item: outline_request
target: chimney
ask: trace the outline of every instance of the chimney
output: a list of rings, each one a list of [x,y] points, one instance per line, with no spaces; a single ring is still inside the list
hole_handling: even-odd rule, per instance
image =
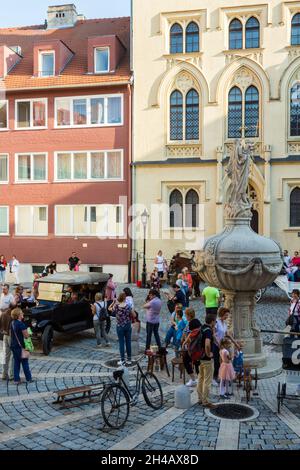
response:
[[[72,27],[76,25],[78,15],[76,10],[76,6],[73,4],[64,4],[66,5],[50,6],[48,7],[47,16],[47,29],[56,29]]]

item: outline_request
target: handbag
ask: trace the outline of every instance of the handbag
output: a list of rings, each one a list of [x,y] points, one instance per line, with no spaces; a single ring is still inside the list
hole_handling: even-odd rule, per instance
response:
[[[294,325],[295,321],[295,317],[294,313],[296,309],[297,305],[298,307],[299,299],[296,304],[295,304],[292,312],[289,316],[286,321],[286,326],[290,326],[292,327]],[[297,324],[297,321],[296,322]]]
[[[12,325],[12,329],[14,333],[18,343],[21,348],[21,358],[24,359],[28,359],[30,356],[30,352],[28,350],[24,349],[20,343],[19,339],[16,334],[13,324]]]

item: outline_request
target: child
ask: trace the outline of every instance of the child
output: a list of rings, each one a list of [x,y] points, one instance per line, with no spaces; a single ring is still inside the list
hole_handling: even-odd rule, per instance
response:
[[[232,395],[232,393],[228,391],[231,390],[232,384],[233,379],[234,380],[235,376],[235,372],[232,363],[232,359],[229,350],[231,346],[231,342],[228,338],[224,338],[220,343],[220,361],[221,363],[219,371],[220,387],[220,398],[225,399]]]
[[[181,345],[181,341],[183,334],[184,331],[186,327],[186,322],[183,318],[183,311],[181,310],[177,310],[176,315],[176,321],[177,323],[175,327],[176,332],[175,335],[175,340],[174,342],[176,355],[176,357]]]
[[[176,340],[176,333],[177,317],[176,315],[178,311],[182,311],[182,306],[181,304],[177,304],[175,307],[175,311],[171,314],[171,324],[166,334],[165,341],[165,347],[167,348],[171,342],[172,338],[173,340],[173,344],[175,344]]]
[[[158,270],[156,266],[150,276],[151,289],[154,289],[159,290],[161,286],[160,281],[159,275],[158,274]]]

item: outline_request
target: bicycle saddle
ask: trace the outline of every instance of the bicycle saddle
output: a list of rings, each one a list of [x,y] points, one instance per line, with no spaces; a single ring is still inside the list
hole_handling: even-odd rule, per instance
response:
[[[113,378],[116,380],[120,378],[122,378],[123,374],[124,374],[124,370],[117,370],[113,372]]]

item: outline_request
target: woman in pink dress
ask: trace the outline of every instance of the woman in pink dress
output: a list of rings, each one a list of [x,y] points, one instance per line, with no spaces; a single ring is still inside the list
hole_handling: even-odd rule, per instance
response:
[[[229,351],[231,346],[231,342],[228,338],[224,338],[220,343],[220,361],[221,363],[219,371],[220,387],[220,398],[224,399],[225,398],[229,398],[232,394],[232,382],[235,378],[235,372],[232,363],[232,359]]]

